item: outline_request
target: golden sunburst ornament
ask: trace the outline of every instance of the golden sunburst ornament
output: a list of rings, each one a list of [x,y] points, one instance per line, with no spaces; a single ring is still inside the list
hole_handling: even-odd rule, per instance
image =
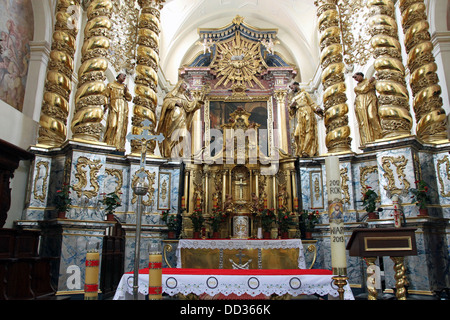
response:
[[[225,42],[217,43],[217,52],[211,67],[216,73],[219,80],[214,87],[216,88],[221,85],[226,86],[230,83],[234,86],[248,86],[253,88],[255,82],[262,90],[264,87],[256,76],[260,74],[265,63],[261,55],[260,47],[261,43],[259,42],[253,42],[241,37],[240,33],[238,30],[232,40]]]

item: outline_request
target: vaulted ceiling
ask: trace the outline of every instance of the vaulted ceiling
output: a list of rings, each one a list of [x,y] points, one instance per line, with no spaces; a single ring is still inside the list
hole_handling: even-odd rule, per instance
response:
[[[203,48],[197,44],[199,37],[198,28],[220,28],[232,22],[233,18],[237,15],[244,17],[244,22],[256,28],[278,28],[278,38],[279,43],[274,50],[287,61],[298,68],[298,80],[306,84],[315,76],[319,63],[319,54],[316,9],[313,0],[199,0],[166,0],[161,15],[160,67],[167,80],[171,83],[176,83],[178,75],[178,69],[185,64],[189,63]]]

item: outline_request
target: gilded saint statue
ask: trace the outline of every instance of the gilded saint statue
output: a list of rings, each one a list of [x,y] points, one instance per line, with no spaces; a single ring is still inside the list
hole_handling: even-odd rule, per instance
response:
[[[162,106],[160,118],[157,128],[157,134],[163,134],[165,138],[163,142],[159,144],[161,156],[167,158],[183,156],[183,148],[181,147],[181,143],[184,138],[183,137],[190,129],[194,113],[204,105],[204,96],[197,97],[193,99],[188,93],[187,88],[187,84],[184,80],[180,80],[176,85],[172,91],[168,93],[164,99]]]
[[[296,149],[296,156],[303,157],[312,157],[316,155],[318,151],[318,136],[317,121],[315,116],[316,114],[323,118],[323,112],[312,99],[308,93],[300,88],[298,82],[294,82],[289,86],[293,95],[292,99],[289,105],[289,114],[291,118],[295,117],[296,123],[294,134]]]
[[[125,151],[125,146],[128,122],[128,105],[127,101],[131,101],[132,97],[128,90],[127,86],[124,83],[126,79],[126,75],[122,73],[117,76],[116,81],[108,84],[105,94],[108,99],[108,103],[104,108],[104,113],[108,112],[106,128],[104,137],[104,141],[109,145],[115,146],[118,151]]]
[[[357,85],[354,90],[356,94],[355,105],[355,112],[359,126],[360,137],[362,146],[382,137],[382,132],[378,110],[378,101],[375,89],[375,78],[365,79],[363,73],[358,72],[353,75],[353,78],[357,81]]]

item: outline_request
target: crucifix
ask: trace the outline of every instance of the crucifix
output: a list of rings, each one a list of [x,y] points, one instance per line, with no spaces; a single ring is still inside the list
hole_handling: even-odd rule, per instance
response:
[[[138,182],[133,188],[133,190],[138,197],[136,217],[135,249],[134,265],[133,288],[133,292],[134,300],[138,300],[138,280],[140,256],[141,225],[142,205],[142,198],[148,191],[148,185],[145,181],[146,174],[145,173],[145,167],[147,147],[147,143],[151,140],[156,140],[160,142],[166,138],[161,134],[157,136],[150,134],[151,126],[152,122],[146,119],[143,123],[143,130],[140,135],[136,135],[129,133],[127,136],[127,140],[139,140],[141,143],[141,151],[140,168],[138,176],[139,178]]]
[[[241,177],[239,181],[236,181],[236,185],[239,186],[239,199],[242,200],[243,198],[243,187],[248,184],[244,182],[243,183],[243,179]]]

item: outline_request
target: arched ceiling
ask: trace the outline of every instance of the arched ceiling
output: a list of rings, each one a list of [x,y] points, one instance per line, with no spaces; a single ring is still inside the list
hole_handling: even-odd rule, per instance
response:
[[[288,62],[296,66],[299,72],[297,80],[306,84],[313,78],[319,64],[319,54],[316,9],[313,0],[213,0],[166,0],[161,15],[160,67],[166,79],[173,84],[177,81],[179,68],[192,60],[203,48],[195,43],[199,40],[198,28],[220,28],[232,22],[233,18],[237,15],[244,17],[244,22],[254,27],[263,29],[268,28],[275,28],[279,30],[277,39],[280,43],[275,47],[275,51]]]

